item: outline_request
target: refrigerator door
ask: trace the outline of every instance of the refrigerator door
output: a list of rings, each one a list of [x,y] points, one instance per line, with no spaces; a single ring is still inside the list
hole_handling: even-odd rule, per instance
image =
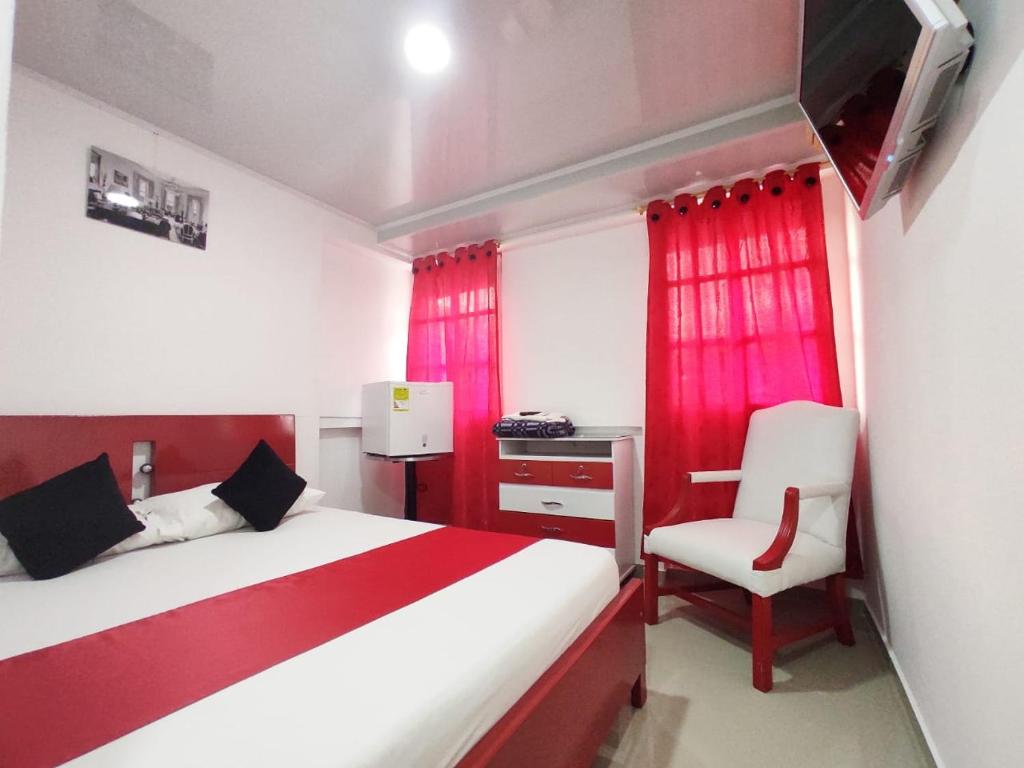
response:
[[[452,384],[447,382],[443,383],[397,382],[393,384],[389,416],[389,427],[388,454],[394,456],[405,456],[451,452],[453,448],[452,431]]]

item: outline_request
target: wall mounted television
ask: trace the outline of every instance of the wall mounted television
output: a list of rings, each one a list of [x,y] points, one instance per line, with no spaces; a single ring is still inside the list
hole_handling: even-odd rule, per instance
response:
[[[804,0],[800,97],[800,106],[863,219],[870,217],[902,189],[925,147],[948,95],[964,65],[973,42],[966,19],[953,0]]]

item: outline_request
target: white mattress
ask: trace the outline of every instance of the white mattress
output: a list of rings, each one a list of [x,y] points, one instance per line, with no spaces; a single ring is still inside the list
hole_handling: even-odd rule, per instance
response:
[[[455,764],[581,633],[618,591],[617,569],[611,555],[602,548],[556,541],[542,541],[450,587],[226,689],[72,761],[73,766],[443,766]],[[425,532],[437,526],[326,508],[316,509],[288,518],[271,534],[244,529],[194,541],[160,546],[103,559],[57,580],[33,581],[24,576],[0,577],[0,659],[182,606],[213,595],[312,567]],[[154,665],[173,661],[154,657]]]

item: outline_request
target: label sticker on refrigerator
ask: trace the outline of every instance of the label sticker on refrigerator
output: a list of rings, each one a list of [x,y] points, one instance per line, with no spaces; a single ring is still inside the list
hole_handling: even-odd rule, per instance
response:
[[[393,411],[406,412],[410,411],[410,405],[409,388],[396,386],[392,388],[392,407]]]

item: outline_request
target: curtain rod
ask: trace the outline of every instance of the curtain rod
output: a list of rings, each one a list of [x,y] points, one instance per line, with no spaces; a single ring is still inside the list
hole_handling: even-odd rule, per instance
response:
[[[718,186],[723,186],[728,192],[737,181],[751,177],[747,175],[743,175],[727,183],[719,182],[711,185],[697,192],[689,192],[700,199],[711,189]],[[413,256],[412,260],[433,254],[441,250],[454,251],[454,248],[436,249],[430,252]],[[633,208],[634,212],[640,215],[646,215],[647,204],[643,204]],[[833,169],[828,160],[822,160],[817,162],[820,168],[827,170]],[[789,173],[793,173],[797,167],[809,164],[812,160],[808,162],[802,162],[790,169],[780,168],[775,170],[785,170]],[[502,240],[498,238],[488,238],[494,240],[499,250],[503,244]],[[628,210],[617,209],[617,215],[625,214]],[[754,179],[759,183],[763,183],[764,175]],[[517,240],[519,235],[513,234],[510,239]],[[549,229],[546,227],[541,230]]]
[[[727,193],[739,181],[751,178],[759,184],[763,183],[765,177],[751,177],[745,175],[727,183],[719,182],[710,185],[696,192],[687,192],[685,188],[674,194],[690,194],[697,198],[702,198],[712,189],[719,187],[723,187]],[[647,204],[642,204],[634,207],[634,212],[640,215],[646,215]],[[819,168],[826,169],[832,169],[831,163],[825,159],[817,162]],[[810,164],[808,163],[801,163],[792,169],[782,168],[775,170],[784,170],[790,174],[794,173],[797,167]],[[768,173],[775,172],[774,170]]]

